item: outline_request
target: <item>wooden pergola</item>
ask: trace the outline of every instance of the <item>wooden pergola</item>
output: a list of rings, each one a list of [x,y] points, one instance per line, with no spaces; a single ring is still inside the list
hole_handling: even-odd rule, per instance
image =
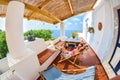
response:
[[[22,2],[25,4],[25,8],[24,17],[28,19],[29,20],[38,20],[53,24],[60,23],[64,20],[71,17],[79,14],[82,13],[92,10],[93,10],[93,8],[97,0],[16,0]],[[13,0],[0,0],[0,17],[5,17],[7,8],[7,4],[11,1]]]

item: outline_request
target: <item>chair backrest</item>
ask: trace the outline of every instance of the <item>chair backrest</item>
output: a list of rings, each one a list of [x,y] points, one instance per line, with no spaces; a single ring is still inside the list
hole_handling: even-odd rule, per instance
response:
[[[88,45],[86,44],[84,44],[79,50],[79,52],[83,52],[87,50],[88,49]]]
[[[43,76],[44,76],[46,80],[94,80],[95,72],[95,68],[96,70],[95,66],[92,66],[86,69],[86,71],[80,74],[73,75],[67,74],[64,73],[60,71],[54,66],[52,67],[47,70],[43,72]]]

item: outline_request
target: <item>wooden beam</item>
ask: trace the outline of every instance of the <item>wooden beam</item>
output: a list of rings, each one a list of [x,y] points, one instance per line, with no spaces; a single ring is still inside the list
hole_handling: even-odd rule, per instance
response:
[[[34,10],[32,13],[31,12],[28,18],[30,18],[28,19],[33,18],[31,17],[35,14]]]
[[[63,69],[60,71],[67,72],[75,72],[82,71],[86,71],[87,68],[82,68],[80,69],[69,69],[65,70],[67,69]]]
[[[46,0],[44,1],[40,4],[35,7],[38,7],[40,9],[50,1],[52,0]],[[35,14],[34,11],[29,15],[29,18],[33,18],[31,17]]]
[[[93,4],[91,8],[95,8],[94,7],[98,0],[96,0]]]
[[[54,19],[60,22],[61,22],[61,20],[55,16],[51,14],[44,10],[42,10],[36,7],[25,3],[25,5],[26,9],[31,10],[35,12],[43,15],[48,17],[49,18]]]
[[[29,18],[31,19],[26,18],[29,20],[37,20],[45,22],[52,24],[53,24],[55,23],[51,21],[46,19],[46,20],[41,19]]]
[[[59,22],[61,22],[61,20],[55,16],[51,14],[44,10],[42,10],[34,6],[24,3],[25,4],[25,8],[33,11],[48,17],[49,18],[57,20]],[[9,1],[12,1],[10,0],[0,0],[0,4],[3,5],[8,5]],[[46,3],[45,1],[44,5]]]
[[[72,15],[74,13],[73,10],[72,5],[70,1],[71,0],[68,0],[68,2]]]
[[[8,5],[9,1],[12,1],[10,0],[0,0],[0,4],[3,5]]]
[[[26,18],[29,20],[39,20],[45,22],[52,24],[54,24],[52,21],[48,20],[36,19],[33,18],[29,19],[28,18],[29,17],[24,15],[24,18]],[[5,17],[7,15],[5,14],[0,14],[0,17]]]
[[[5,17],[7,15],[5,14],[0,14],[0,17]]]

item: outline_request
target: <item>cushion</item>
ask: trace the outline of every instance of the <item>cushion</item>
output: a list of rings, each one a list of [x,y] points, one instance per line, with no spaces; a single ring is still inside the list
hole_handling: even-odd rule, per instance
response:
[[[57,67],[52,66],[54,67],[52,67],[49,69],[43,72],[43,76],[47,79],[45,80],[94,80],[95,72],[95,66],[94,66],[87,68],[88,69],[84,72],[83,73],[74,75],[66,74],[62,72],[57,69],[55,68]]]

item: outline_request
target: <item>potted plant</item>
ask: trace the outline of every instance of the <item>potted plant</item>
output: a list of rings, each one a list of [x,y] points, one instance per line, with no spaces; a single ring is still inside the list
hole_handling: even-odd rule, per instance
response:
[[[73,32],[72,34],[72,38],[75,38],[77,36],[78,32]]]
[[[88,38],[87,39],[88,43],[91,43],[93,39],[94,33],[94,27],[89,27],[88,30],[89,34],[88,32]]]
[[[93,33],[94,33],[94,28],[93,27],[89,27],[88,30],[88,32]]]

